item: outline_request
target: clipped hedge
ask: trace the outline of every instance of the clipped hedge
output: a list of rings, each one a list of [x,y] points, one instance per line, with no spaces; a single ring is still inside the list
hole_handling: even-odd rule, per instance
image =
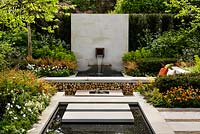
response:
[[[157,38],[158,35],[166,31],[168,31],[171,29],[177,29],[178,25],[182,24],[180,23],[181,21],[176,18],[175,19],[173,14],[158,14],[154,13],[156,14],[130,14],[129,17],[129,51],[134,50],[135,50],[141,47],[146,47],[152,40]]]
[[[158,73],[160,69],[161,68],[165,65],[168,64],[177,62],[176,61],[176,59],[170,58],[143,58],[145,59],[140,59],[135,61],[137,65],[137,69],[133,71],[128,73],[128,75],[137,76],[144,76],[146,75],[157,76]],[[125,71],[126,73],[126,70]]]
[[[200,88],[200,73],[195,73],[197,74],[192,73],[190,74],[181,74],[166,76],[157,77],[155,81],[155,86],[160,89],[158,90],[161,92],[167,92],[165,91],[172,89],[170,88],[175,87],[182,86],[184,88],[192,87],[195,88]]]

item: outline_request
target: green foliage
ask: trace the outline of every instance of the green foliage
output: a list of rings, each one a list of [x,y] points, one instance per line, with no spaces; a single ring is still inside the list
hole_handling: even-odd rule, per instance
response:
[[[196,55],[194,56],[195,64],[191,71],[193,72],[191,73],[200,73],[200,59],[198,55]]]
[[[75,73],[75,68],[76,70],[77,65],[76,61],[68,60],[64,59],[60,60],[62,59],[46,58],[42,58],[38,59],[27,59],[28,63],[29,61],[28,67],[26,63],[26,70],[27,68],[33,72],[38,76],[40,77],[47,76],[61,77],[64,76],[66,77]]]
[[[65,42],[60,40],[61,39],[55,39],[55,37],[50,35],[46,35],[36,34],[36,35],[33,39],[33,58],[46,58],[48,57],[62,60],[63,59],[71,61],[76,61],[75,54],[74,56],[73,52],[69,51],[69,47]]]
[[[190,87],[188,87],[184,88],[180,86],[178,87],[173,87],[166,92],[162,94],[163,98],[163,102],[165,103],[166,107],[185,107],[183,108],[188,107],[186,108],[193,107],[200,107],[200,91],[197,87],[197,89]]]
[[[124,64],[125,66],[125,70],[124,72],[129,75],[134,76],[147,76],[145,75],[152,76],[157,76],[158,73],[160,69],[161,68],[165,65],[168,64],[177,62],[176,61],[176,59],[170,58],[140,58],[142,59],[138,59],[134,61],[136,65],[134,65],[134,68],[134,69],[131,70],[131,68],[133,68],[129,66],[133,66],[132,64]],[[126,62],[124,63],[126,63],[130,62],[128,61]],[[130,57],[129,59],[131,59]],[[128,66],[126,65],[130,65]]]
[[[170,32],[166,32],[155,40],[154,41],[149,47],[151,51],[155,54],[156,54],[157,57],[178,57],[179,54],[183,53],[182,50],[184,48],[183,44],[184,40],[184,36],[182,32],[178,31],[180,32],[174,31],[168,31]]]
[[[8,66],[8,60],[10,56],[10,53],[12,50],[11,46],[8,42],[0,41],[0,70],[3,69],[7,64]]]
[[[199,40],[200,39],[198,33],[199,33],[197,30],[192,32],[188,33],[188,31],[182,29],[177,31],[173,30],[169,31],[164,33],[152,42],[152,44],[148,47],[149,49],[155,56],[160,57],[168,57],[181,58],[185,60],[189,60],[193,59],[193,55],[200,53]]]
[[[159,107],[180,107],[199,107],[200,105],[200,91],[198,88],[186,87],[185,88],[181,86],[175,87],[171,87],[170,89],[163,93],[160,93],[159,89],[155,87],[154,86],[151,82],[151,84],[142,84],[140,83],[136,85],[136,91],[140,92],[140,94],[142,94],[147,101],[148,102],[153,104],[154,106]]]
[[[164,32],[174,28],[175,30],[180,21],[174,18],[172,14],[130,14],[129,17],[129,51],[132,50],[140,49],[142,47],[146,47],[150,45],[153,41],[155,39],[161,34]]]
[[[161,93],[159,93],[159,89],[154,87],[153,83],[148,84],[144,84],[140,83],[138,84],[137,84],[135,89],[138,93],[139,91],[141,95],[142,94],[147,101],[147,102],[151,103],[155,106],[157,107],[166,105],[163,103],[163,102]]]
[[[177,18],[181,18],[183,23],[185,23],[184,17],[189,16],[187,15],[191,15],[193,19],[192,20],[191,22],[190,20],[191,31],[195,30],[200,27],[200,7],[195,5],[190,2],[192,1],[184,0],[168,0],[170,1],[166,2],[165,3],[168,8],[168,12],[174,13],[176,14],[175,17]]]
[[[117,2],[115,6],[115,10],[112,12],[117,13],[129,13],[127,14],[132,13],[164,13],[166,7],[163,2],[165,1],[163,0],[144,0],[140,1],[134,0],[117,0]]]
[[[23,1],[12,0],[8,0],[0,3],[0,12],[5,14],[2,15],[2,17],[5,17],[1,20],[0,21],[1,23],[3,27],[2,27],[1,31],[6,30],[10,30],[14,33],[16,33],[22,31],[27,31],[26,23],[35,23],[35,20],[41,18],[39,19],[43,19],[46,21],[53,21],[55,16],[54,17],[54,13],[58,12],[58,1],[56,0],[52,0],[44,1],[38,0],[33,2],[28,0],[21,2]],[[47,29],[50,33],[54,29],[50,26],[48,26]]]
[[[182,86],[183,88],[187,88],[192,86],[194,88],[199,88],[200,86],[200,74],[198,73],[192,73],[190,74],[178,74],[174,75],[166,76],[157,77],[155,81],[155,86],[160,89],[160,92],[166,92],[166,91],[171,89],[171,87],[175,87]]]
[[[5,72],[1,72],[0,79],[0,105],[0,133],[7,134],[5,133],[16,134],[25,134],[38,119],[38,117],[48,104],[49,103],[50,97],[55,91],[53,87],[43,81],[38,81],[36,77],[31,73],[27,71],[19,71],[12,70]]]
[[[171,58],[148,58],[144,59],[146,58],[139,60],[136,61],[138,66],[138,70],[141,72],[142,76],[148,75],[153,76],[157,76],[158,73],[160,69],[161,68],[165,65],[167,64],[174,63],[178,60]]]
[[[114,6],[116,2],[116,0],[108,0],[110,1],[106,0],[65,0],[70,2],[75,5],[76,5],[76,9],[79,10],[76,12],[84,12],[88,13],[86,12],[91,11],[89,12],[90,14],[92,10],[92,13],[106,13],[110,10],[113,10]]]
[[[64,66],[59,65],[57,66],[48,66],[50,65],[44,66],[45,65],[40,66],[36,66],[36,68],[33,64],[32,67],[30,64],[28,65],[31,70],[32,71],[39,77],[47,76],[48,77],[66,77],[71,75],[74,74],[73,70],[71,70],[68,68]]]
[[[74,4],[75,4],[78,9],[82,12],[89,10],[96,11],[97,9],[97,7],[95,5],[96,1],[91,0],[93,1],[89,0],[69,0]]]
[[[148,58],[152,57],[152,53],[150,51],[143,48],[135,51],[131,51],[124,54],[122,58],[123,62],[132,61],[138,60],[144,58]]]

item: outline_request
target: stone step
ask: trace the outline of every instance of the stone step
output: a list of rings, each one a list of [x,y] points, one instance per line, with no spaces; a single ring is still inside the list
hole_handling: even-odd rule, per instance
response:
[[[134,118],[132,114],[132,112],[128,111],[122,111],[118,112],[114,111],[105,111],[107,112],[99,111],[101,112],[97,111],[89,112],[90,111],[84,112],[86,111],[68,111],[66,112],[65,112],[62,118],[62,122],[69,123],[76,123],[85,122],[83,123],[90,122],[110,122],[123,123],[121,122],[128,123],[132,123],[134,122]]]
[[[65,112],[62,118],[62,122],[103,122],[126,122],[133,123],[134,119],[134,118],[131,111],[130,112],[130,108],[128,104],[118,104],[100,103],[71,103],[67,105],[66,112]]]
[[[200,122],[168,122],[168,123],[171,127],[172,128],[173,128],[175,133],[180,134],[187,134],[185,133],[190,134],[200,134]]]
[[[68,111],[130,111],[130,108],[128,104],[117,104],[101,103],[72,103],[68,104],[68,105],[66,109]]]
[[[200,112],[160,112],[161,115],[168,121],[179,121],[183,120],[181,121],[188,121],[186,122],[191,121],[197,122],[200,121]]]

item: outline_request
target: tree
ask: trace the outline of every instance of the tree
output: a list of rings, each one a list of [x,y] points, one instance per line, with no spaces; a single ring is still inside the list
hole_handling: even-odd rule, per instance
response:
[[[166,7],[163,2],[166,0],[117,0],[117,2],[115,6],[115,10],[112,12],[117,13],[162,13],[164,12]]]
[[[31,24],[32,24],[36,23],[36,19],[42,19],[46,21],[47,22],[57,21],[57,19],[55,19],[55,14],[58,13],[59,9],[59,4],[58,0],[1,0],[0,7],[0,34],[2,34],[9,30],[9,32],[11,32],[15,33],[21,31],[27,31],[28,35],[28,57],[32,57],[32,51],[31,32]],[[46,27],[43,27],[43,29],[48,30],[49,32],[53,32],[53,30],[59,26],[56,25],[50,25]],[[62,9],[64,10],[68,7],[66,7]]]
[[[165,3],[168,8],[167,12],[173,13],[177,14],[174,16],[177,18],[182,18],[182,21],[184,24],[184,20],[183,18],[189,16],[193,17],[192,18],[192,20],[190,22],[190,30],[191,32],[197,30],[195,29],[200,28],[200,8],[196,5],[192,4],[189,0],[168,0],[170,1]]]

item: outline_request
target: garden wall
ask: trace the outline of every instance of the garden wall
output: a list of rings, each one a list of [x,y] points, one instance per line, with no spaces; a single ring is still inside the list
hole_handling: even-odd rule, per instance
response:
[[[97,89],[104,90],[122,90],[123,94],[126,95],[133,95],[134,90],[135,92],[136,83],[126,82],[56,82],[58,83],[53,83],[55,84],[58,91],[64,91],[65,93],[65,95],[75,95],[76,91],[79,90],[93,90]]]
[[[123,69],[122,64],[122,57],[124,53],[128,52],[128,22],[129,22],[127,14],[76,14],[72,14],[71,19],[71,49],[75,54],[77,56],[78,66],[78,70],[80,71],[84,71],[89,69],[89,66],[93,65],[97,65],[97,60],[95,54],[96,47],[97,48],[104,48],[104,52],[105,54],[103,60],[103,65],[109,65],[114,70],[120,71]]]

